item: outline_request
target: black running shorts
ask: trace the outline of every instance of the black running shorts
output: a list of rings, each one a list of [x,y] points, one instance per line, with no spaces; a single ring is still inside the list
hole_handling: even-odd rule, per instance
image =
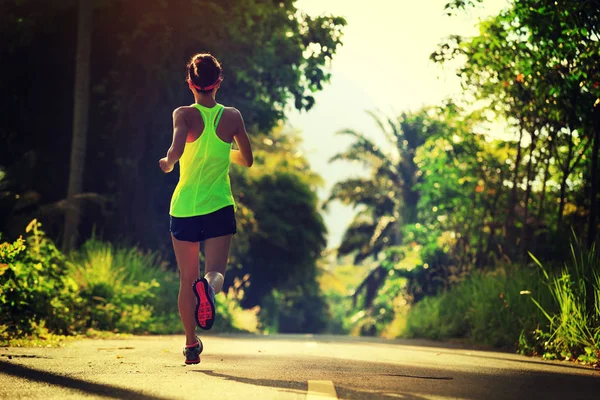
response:
[[[237,233],[234,206],[228,206],[211,213],[203,215],[190,217],[170,217],[170,231],[177,240],[192,242],[201,242],[208,239]]]

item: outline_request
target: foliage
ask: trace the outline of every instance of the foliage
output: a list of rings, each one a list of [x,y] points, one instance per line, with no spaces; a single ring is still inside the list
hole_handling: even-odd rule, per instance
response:
[[[91,239],[84,244],[80,250],[73,256],[74,276],[80,287],[80,293],[85,302],[83,314],[88,316],[86,328],[101,330],[141,333],[150,331],[155,306],[171,303],[171,314],[176,304],[176,295],[179,287],[173,272],[161,271],[156,255],[150,253],[146,254],[135,248],[120,248]],[[162,285],[165,290],[159,296],[159,289]]]
[[[317,284],[312,282],[309,284],[291,284],[287,287],[272,290],[265,297],[262,302],[259,314],[260,326],[265,333],[322,333],[326,328],[328,324],[328,306],[325,302]]]
[[[352,204],[358,212],[345,234],[339,250],[339,255],[355,254],[355,263],[370,257],[376,258],[385,247],[400,244],[402,240],[399,230],[400,224],[413,223],[415,216],[415,209],[419,196],[415,186],[420,181],[414,161],[414,151],[431,135],[439,128],[436,124],[429,125],[428,110],[424,109],[418,112],[402,114],[397,120],[389,118],[385,120],[372,113],[371,114],[389,145],[383,149],[365,134],[349,129],[338,132],[353,137],[355,141],[345,150],[332,157],[331,162],[339,161],[358,162],[365,165],[370,171],[370,178],[351,178],[335,184],[325,205],[334,200],[338,200],[345,204]]]
[[[194,52],[210,51],[223,62],[225,79],[219,93],[219,102],[240,108],[253,139],[279,125],[291,105],[300,110],[309,110],[314,104],[314,92],[321,90],[330,78],[329,65],[341,42],[344,19],[336,16],[309,16],[297,9],[292,0],[276,2],[261,0],[228,1],[198,0],[184,5],[156,0],[146,1],[143,5],[121,0],[94,1],[91,74],[92,90],[87,154],[84,171],[87,192],[101,194],[84,203],[80,238],[87,238],[94,228],[107,240],[132,242],[146,248],[167,249],[168,244],[160,233],[168,230],[168,201],[176,182],[176,174],[164,177],[156,163],[168,148],[172,137],[171,111],[179,105],[189,103],[191,96],[184,81],[184,65]],[[1,105],[8,111],[0,126],[0,160],[10,179],[19,183],[17,194],[32,193],[27,217],[40,212],[51,237],[59,237],[65,205],[47,208],[65,198],[69,163],[55,163],[56,159],[69,160],[72,116],[66,104],[72,104],[73,74],[73,64],[76,30],[76,1],[48,2],[11,0],[2,2],[0,18],[1,59],[0,73],[12,79],[2,81],[0,88],[10,94]],[[37,108],[33,97],[16,82],[36,81],[35,89],[42,93],[53,93],[53,101]],[[10,217],[0,229],[15,236],[22,228],[21,219]],[[52,127],[37,122],[52,119]],[[32,109],[38,118],[28,118]],[[41,74],[54,79],[38,78]],[[27,168],[16,168],[19,163]]]
[[[600,89],[597,54],[600,50],[598,36],[600,15],[591,3],[572,1],[563,2],[518,0],[497,16],[482,23],[480,35],[468,39],[453,36],[432,55],[432,59],[440,62],[460,56],[467,60],[456,73],[462,78],[465,88],[477,98],[488,102],[491,110],[506,117],[518,132],[515,159],[511,164],[512,186],[505,229],[510,230],[520,227],[522,234],[541,225],[552,226],[558,235],[568,231],[563,224],[565,217],[570,215],[588,223],[587,239],[588,247],[595,239],[598,169],[598,143],[600,132]],[[541,178],[543,187],[536,220],[530,216],[532,184],[541,169],[545,169]],[[540,221],[548,203],[544,203],[547,189],[553,189],[558,199],[558,209],[553,220]],[[527,245],[536,246],[536,238],[527,236],[519,244],[521,257]],[[523,206],[519,211],[518,186],[524,187]],[[569,196],[572,203],[576,201],[577,214],[570,211]],[[510,240],[505,245],[515,246],[515,240]],[[583,224],[570,221],[572,226],[583,226]],[[586,193],[577,196],[570,193]]]
[[[534,299],[532,299],[549,321],[548,329],[543,329],[529,333],[528,340],[523,340],[521,352],[535,352],[549,358],[575,359],[586,363],[597,364],[600,360],[600,273],[598,269],[600,260],[594,246],[587,252],[575,237],[571,245],[571,259],[557,274],[550,274],[536,258],[532,257],[544,274],[545,281],[551,293],[555,312],[547,309]]]
[[[343,265],[336,265],[335,261],[330,261],[327,266],[322,265],[319,272],[318,281],[325,300],[329,306],[331,316],[327,322],[326,332],[333,334],[349,334],[356,325],[351,319],[353,315],[353,300],[352,295],[355,289],[364,278],[364,267],[349,264]]]
[[[248,253],[237,256],[240,267],[238,272],[233,272],[237,277],[249,274],[252,283],[246,292],[243,304],[250,307],[259,304],[264,296],[272,290],[282,290],[285,286],[293,291],[296,284],[309,285],[316,280],[316,262],[325,246],[325,227],[321,216],[317,211],[317,200],[315,194],[304,181],[300,174],[281,173],[277,168],[273,171],[260,170],[256,176],[249,175],[246,184],[256,193],[253,197],[246,200],[248,205],[253,211],[258,228],[256,234],[250,235]],[[240,192],[245,193],[246,188],[241,188]]]
[[[0,318],[0,326],[3,326],[8,337],[26,336],[36,331],[38,327],[46,327],[51,333],[68,334],[81,329],[80,320],[77,316],[76,311],[82,302],[78,295],[78,285],[72,277],[66,258],[46,236],[37,220],[33,220],[27,227],[25,239],[19,238],[12,244],[7,242],[0,244],[0,303],[2,307]]]
[[[118,246],[92,239],[67,257],[60,252],[40,228],[40,223],[35,220],[28,226],[26,238],[0,244],[0,302],[3,311],[0,320],[0,340],[11,345],[22,345],[24,340],[49,344],[58,343],[64,339],[62,335],[85,334],[89,336],[95,332],[158,333],[181,333],[183,329],[177,310],[178,278],[156,252],[146,252],[136,248]],[[222,332],[239,331],[256,331],[258,323],[257,310],[242,310],[239,304],[241,298],[238,292],[239,286],[234,285],[227,293],[217,295],[217,317],[214,328]]]
[[[530,294],[541,304],[548,306],[550,302],[550,294],[542,283],[539,272],[531,267],[505,265],[493,271],[474,273],[463,282],[436,296],[425,298],[409,310],[407,317],[405,337],[424,337],[438,340],[459,337],[464,337],[474,341],[496,347],[516,348],[522,330],[535,330],[543,321],[543,315],[525,294]]]
[[[177,181],[177,172],[164,176],[155,163],[166,152],[172,137],[171,110],[192,100],[185,81],[184,65],[195,52],[210,51],[222,62],[225,79],[218,94],[218,101],[241,110],[255,150],[256,164],[250,172],[232,167],[231,178],[238,208],[238,233],[232,249],[232,267],[226,286],[250,273],[252,283],[246,291],[245,307],[253,307],[272,290],[290,286],[290,282],[308,286],[310,294],[294,295],[299,302],[315,297],[315,262],[325,245],[325,232],[314,193],[320,181],[300,152],[298,134],[280,129],[290,107],[307,111],[314,105],[314,96],[330,79],[329,65],[341,43],[344,19],[334,15],[309,16],[297,9],[293,1],[244,0],[236,1],[195,0],[184,6],[158,0],[137,4],[122,0],[94,1],[91,73],[92,92],[88,125],[89,134],[84,169],[85,194],[81,194],[82,211],[78,245],[96,232],[100,238],[132,248],[149,248],[169,257],[171,268],[175,265],[168,239],[168,201]],[[63,214],[71,205],[63,199],[67,191],[68,163],[55,161],[69,159],[72,114],[73,61],[76,38],[76,1],[46,2],[13,0],[2,2],[0,16],[0,40],[7,45],[0,48],[0,73],[12,79],[0,81],[0,87],[9,95],[2,104],[8,115],[0,124],[0,230],[12,240],[33,215],[43,220],[51,238],[62,235]],[[95,316],[87,323],[112,329],[158,332],[169,331],[179,324],[173,314],[164,311],[173,297],[172,282],[163,272],[142,277],[129,276],[125,265],[136,262],[134,255],[127,260],[102,259],[97,269],[78,268],[78,277],[85,293],[87,311]],[[36,82],[32,89],[39,93],[52,93],[52,101],[39,108],[32,95],[15,82]],[[92,266],[99,254],[88,254],[92,259],[79,261]],[[269,192],[281,190],[290,192],[273,199]],[[299,212],[289,212],[280,208],[287,203],[296,208]],[[121,249],[104,250],[120,258]],[[139,260],[155,265],[144,254]],[[280,215],[271,215],[277,206],[281,209]],[[51,126],[37,122],[52,119]],[[33,109],[37,118],[29,118]]]
[[[347,230],[339,250],[340,254],[353,254],[358,262],[375,255],[372,262],[362,264],[370,273],[357,288],[363,291],[365,302],[355,308],[370,334],[383,332],[377,323],[375,299],[382,295],[390,305],[401,286],[407,300],[423,313],[423,321],[413,314],[410,318],[415,327],[426,326],[438,337],[467,335],[498,345],[515,344],[522,326],[542,332],[532,319],[526,320],[525,306],[503,291],[510,308],[522,308],[511,321],[510,312],[502,311],[493,316],[497,302],[486,296],[486,292],[503,289],[485,281],[481,293],[465,291],[465,281],[477,285],[485,274],[507,264],[525,266],[527,251],[539,254],[542,261],[562,262],[568,255],[567,233],[572,228],[590,249],[597,240],[598,186],[600,182],[598,171],[600,131],[599,28],[600,14],[592,2],[516,0],[497,15],[480,23],[478,34],[472,37],[450,36],[430,57],[437,62],[461,60],[457,73],[463,83],[464,95],[435,108],[427,107],[413,114],[421,117],[421,139],[409,154],[396,151],[397,145],[410,143],[390,141],[381,151],[368,136],[346,130],[357,139],[351,147],[334,158],[365,163],[370,169],[369,179],[354,179],[338,182],[330,197],[358,207],[356,217]],[[475,309],[472,318],[484,318],[480,321],[456,318],[446,305],[468,312],[474,298],[481,298],[481,310]],[[417,252],[420,259],[390,276],[385,264],[401,262],[408,252]],[[454,0],[445,5],[448,13],[474,6],[481,0]],[[508,128],[500,135],[490,132],[490,120],[506,122]],[[511,326],[494,334],[484,321],[502,322]],[[391,279],[397,279],[396,290],[385,294],[384,288]],[[385,230],[392,219],[396,223],[394,241]],[[413,202],[406,202],[407,194],[400,187],[409,187],[416,195]],[[582,319],[580,329],[593,329],[594,321]],[[412,179],[406,179],[398,171],[409,171]],[[444,301],[427,298],[440,293]],[[402,158],[411,164],[409,168],[398,163]],[[443,328],[427,325],[441,321]]]

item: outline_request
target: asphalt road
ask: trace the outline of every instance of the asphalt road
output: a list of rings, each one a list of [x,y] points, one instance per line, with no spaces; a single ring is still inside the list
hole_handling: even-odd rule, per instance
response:
[[[185,366],[181,350],[184,338],[180,336],[152,336],[121,340],[83,340],[70,343],[65,348],[0,348],[0,399],[69,399],[92,398],[147,399],[320,399],[425,399],[597,399],[600,391],[600,372],[567,362],[551,362],[504,353],[472,350],[423,341],[391,341],[328,336],[220,336],[204,336],[205,351],[200,365]]]

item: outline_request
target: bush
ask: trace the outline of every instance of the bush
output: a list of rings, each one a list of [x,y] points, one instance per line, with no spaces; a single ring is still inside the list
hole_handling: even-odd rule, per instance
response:
[[[181,331],[179,318],[168,318],[169,314],[177,313],[177,301],[178,281],[174,273],[166,270],[166,264],[162,263],[158,255],[152,252],[144,252],[139,249],[120,247],[92,239],[85,243],[80,250],[72,254],[74,276],[81,289],[81,296],[83,300],[82,314],[86,316],[86,328],[135,333],[173,333]]]
[[[26,229],[26,238],[0,244],[0,302],[2,309],[0,316],[0,343],[14,343],[19,338],[80,333],[87,331],[107,331],[133,333],[157,333],[166,334],[183,332],[177,309],[179,278],[177,273],[170,271],[157,253],[144,251],[137,248],[122,247],[92,239],[67,257],[60,252],[40,228],[40,224],[34,220]],[[256,331],[258,309],[242,310],[239,304],[241,296],[238,285],[225,294],[217,295],[217,309],[218,315],[214,329],[221,331]]]
[[[260,326],[268,333],[321,333],[326,329],[329,316],[329,311],[318,286],[316,282],[305,282],[304,285],[293,286],[279,290],[274,289],[264,298],[258,315],[260,320]]]
[[[378,291],[371,307],[365,308],[363,298],[358,298],[356,306],[353,307],[353,314],[348,321],[351,325],[350,333],[354,335],[375,336],[383,336],[388,337],[397,335],[399,330],[398,325],[404,325],[404,317],[406,302],[404,295],[406,289],[407,279],[402,276],[395,275],[393,270],[388,273],[388,276],[383,285]]]
[[[70,268],[65,257],[45,235],[39,222],[35,219],[26,227],[26,239],[19,238],[13,243],[0,243],[0,303],[2,307],[0,314],[0,324],[3,328],[2,338],[27,336],[37,331],[40,326],[44,327],[54,333],[66,334],[75,332],[81,328],[80,320],[75,312],[80,306],[82,302],[79,296],[79,286],[72,277]]]
[[[414,306],[408,313],[404,335],[410,337],[422,337],[434,339],[465,338],[491,346],[516,348],[523,329],[534,331],[544,320],[543,313],[530,301],[529,294],[537,299],[538,303],[550,305],[550,294],[542,282],[539,271],[527,266],[503,266],[491,272],[475,272],[463,282],[437,296],[425,298]]]

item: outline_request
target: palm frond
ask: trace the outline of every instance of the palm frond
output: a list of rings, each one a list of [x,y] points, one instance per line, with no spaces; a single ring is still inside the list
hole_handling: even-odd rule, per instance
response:
[[[384,124],[382,120],[376,113],[371,111],[367,111],[367,114],[372,117],[391,146],[397,147],[400,141],[398,133],[397,135],[396,127],[388,117],[387,121],[391,128],[391,133],[388,129]]]
[[[382,216],[379,220],[375,228],[372,236],[369,241],[369,246],[373,247],[380,238],[382,238],[382,235],[388,226],[393,223],[397,220],[394,216]]]
[[[324,202],[327,204],[334,200],[338,200],[347,205],[353,204],[354,206],[362,204],[371,207],[377,203],[378,196],[381,192],[380,188],[376,185],[376,181],[362,178],[355,178],[338,182],[332,187],[330,197]]]
[[[393,163],[397,157],[392,154],[387,154],[383,152],[381,148],[372,141],[361,134],[351,130],[344,130],[337,133],[345,134],[349,134],[356,138],[356,141],[350,145],[347,149],[337,154],[330,158],[329,162],[342,161],[357,161],[372,169],[377,168],[382,165],[383,165],[395,171],[396,169]]]
[[[368,240],[373,235],[376,225],[372,220],[364,215],[357,215],[344,234],[341,244],[338,249],[338,253],[340,256],[349,255],[356,252],[360,256],[369,256],[369,251]]]

